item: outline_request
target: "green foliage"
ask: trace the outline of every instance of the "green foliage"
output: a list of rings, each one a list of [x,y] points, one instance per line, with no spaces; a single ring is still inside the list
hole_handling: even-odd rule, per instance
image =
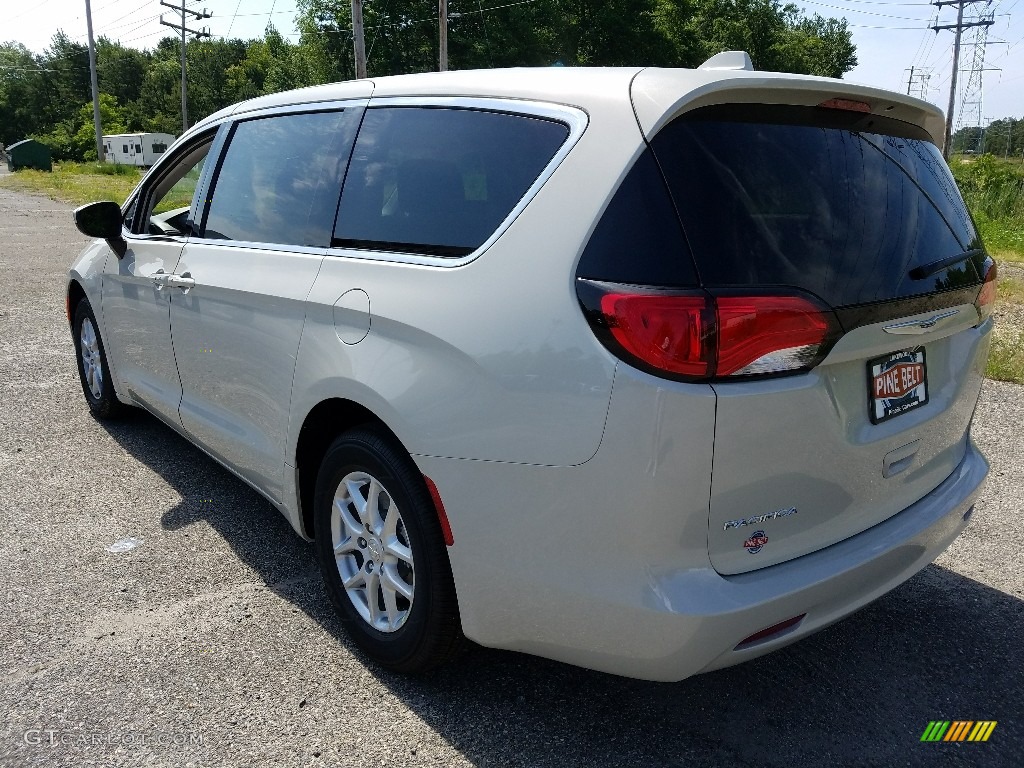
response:
[[[838,77],[856,65],[855,49],[845,21],[803,16],[797,7],[774,0],[537,0],[529,3],[450,6],[449,64],[452,69],[550,65],[609,66],[623,65],[694,66],[722,50],[747,49],[758,68]],[[363,5],[369,76],[435,70],[438,62],[437,5],[433,0],[394,0]],[[354,77],[350,5],[346,0],[298,0],[298,24],[311,75],[320,82]]]
[[[99,200],[112,200],[119,203],[124,201],[141,178],[141,169],[129,166],[103,165],[101,173],[92,172],[96,165],[63,162],[55,164],[52,173],[33,170],[26,170],[0,177],[0,186],[11,189],[44,194],[52,198],[77,205]],[[125,170],[110,172],[110,168],[121,168]]]
[[[31,136],[49,145],[57,160],[96,160],[87,49],[59,32],[45,53],[37,56],[19,43],[0,43],[0,143],[9,144]],[[189,116],[192,123],[222,108],[248,98],[318,82],[304,52],[268,26],[264,40],[213,40],[189,41],[186,54],[189,78]],[[177,135],[181,133],[181,83],[179,42],[170,37],[162,39],[152,51],[135,50],[101,37],[97,42],[97,68],[101,99],[103,133],[155,131]]]
[[[527,3],[450,4],[449,61],[451,69],[562,65],[612,66],[617,65],[693,66],[724,49],[746,49],[758,68],[839,77],[856,64],[855,50],[845,21],[805,15],[795,6],[775,0],[533,0]],[[190,123],[236,102],[287,89],[354,78],[349,0],[298,0],[300,44],[291,43],[269,25],[262,40],[191,40],[186,47]],[[50,146],[55,159],[95,160],[95,138],[89,101],[91,93],[87,48],[59,31],[46,51],[38,56],[16,42],[0,44],[0,142],[9,144],[32,135]],[[102,37],[97,42],[97,65],[104,133],[155,131],[178,135],[181,131],[180,43],[168,35],[151,50],[140,51]],[[392,0],[363,4],[369,74],[382,75],[436,70],[438,63],[437,0]]]
[[[998,159],[988,154],[969,158],[953,158],[950,167],[965,199],[972,211],[982,214],[990,219],[1014,217],[1024,217],[1024,173],[1019,166]]]
[[[84,175],[96,174],[114,176],[128,176],[137,179],[140,172],[138,168],[134,166],[111,163],[96,163],[69,163],[65,164],[65,170],[69,173]]]
[[[1003,333],[998,332],[993,336],[988,364],[986,370],[986,376],[992,379],[1011,382],[1024,385],[1024,331],[1017,329],[1009,329]]]
[[[953,153],[981,154],[986,153],[1006,159],[1015,158],[1024,159],[1024,119],[1004,118],[993,122],[986,127],[963,127],[953,135],[951,145]]]

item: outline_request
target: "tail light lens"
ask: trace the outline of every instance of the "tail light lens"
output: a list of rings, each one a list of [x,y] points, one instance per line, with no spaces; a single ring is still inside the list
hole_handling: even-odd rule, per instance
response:
[[[719,347],[717,376],[748,375],[804,369],[817,360],[823,346],[832,334],[831,312],[827,312],[809,300],[799,296],[728,296],[716,298],[717,307]]]
[[[675,295],[608,293],[600,298],[601,313],[613,338],[625,351],[656,369],[689,377],[701,378],[710,375],[713,365],[713,333],[716,319],[705,295]]]
[[[991,259],[986,262],[988,266],[985,275],[983,285],[975,304],[979,312],[980,318],[980,322],[984,322],[993,312],[997,291],[997,266],[994,260]]]
[[[702,290],[672,291],[579,280],[578,295],[595,333],[615,355],[648,372],[682,380],[702,380],[795,373],[810,369],[822,359],[838,337],[839,326],[834,313],[809,296],[796,292],[765,295],[713,295]]]

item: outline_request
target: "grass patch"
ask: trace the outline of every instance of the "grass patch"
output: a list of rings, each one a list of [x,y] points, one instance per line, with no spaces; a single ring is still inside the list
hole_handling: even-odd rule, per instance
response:
[[[988,251],[999,261],[1007,261],[1024,264],[1024,218],[1006,218],[992,219],[978,211],[973,211],[979,232]]]
[[[143,176],[140,169],[129,166],[69,163],[57,163],[52,172],[23,170],[0,177],[0,186],[19,191],[43,194],[53,199],[78,205],[100,200],[112,200],[122,204]]]
[[[997,286],[997,300],[1000,304],[1005,303],[1024,305],[1024,281],[1015,277],[1009,276],[1003,276],[998,279]]]
[[[1013,329],[1003,333],[997,333],[993,336],[986,374],[987,378],[1019,384],[1024,384],[1024,330],[1018,329]]]

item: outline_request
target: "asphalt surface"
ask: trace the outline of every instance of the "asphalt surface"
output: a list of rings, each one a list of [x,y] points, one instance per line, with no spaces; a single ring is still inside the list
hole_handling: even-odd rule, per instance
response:
[[[110,425],[90,418],[79,385],[62,303],[66,268],[85,240],[74,230],[67,205],[0,190],[0,766],[322,766],[647,766],[1024,765],[1024,576],[1021,516],[1024,499],[1024,387],[989,382],[977,412],[974,433],[993,469],[970,528],[937,563],[868,608],[811,638],[755,662],[671,685],[617,678],[523,655],[479,649],[427,676],[407,679],[378,668],[355,651],[332,614],[311,551],[265,501],[157,421],[143,413]],[[998,720],[988,743],[920,743],[929,720]],[[119,554],[106,548],[129,537],[142,543]]]

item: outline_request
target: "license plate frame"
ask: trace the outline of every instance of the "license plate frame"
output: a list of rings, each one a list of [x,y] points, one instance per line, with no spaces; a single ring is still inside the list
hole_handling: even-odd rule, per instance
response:
[[[869,416],[872,424],[879,424],[926,405],[929,400],[926,354],[923,346],[902,350],[868,360],[867,364],[868,406]]]

